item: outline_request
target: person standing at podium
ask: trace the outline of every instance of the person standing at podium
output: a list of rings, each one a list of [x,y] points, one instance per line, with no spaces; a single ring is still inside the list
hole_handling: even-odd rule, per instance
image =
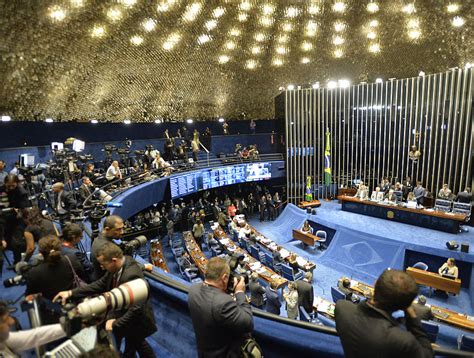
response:
[[[455,264],[455,259],[453,258],[448,258],[447,262],[446,262],[439,268],[438,273],[441,275],[448,275],[453,276],[456,280],[458,277],[458,268]]]
[[[308,221],[306,220],[304,223],[304,224],[301,230],[302,232],[307,233],[313,234],[313,229],[310,225]]]

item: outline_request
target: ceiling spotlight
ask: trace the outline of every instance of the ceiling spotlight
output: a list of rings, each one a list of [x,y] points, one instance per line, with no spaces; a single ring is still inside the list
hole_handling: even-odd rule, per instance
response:
[[[381,78],[376,78],[375,83],[383,83],[383,79]]]
[[[130,41],[133,45],[138,46],[142,44],[144,40],[142,36],[136,35],[132,37],[131,36]]]
[[[312,37],[316,35],[317,29],[317,23],[311,20],[309,20],[306,26],[305,33],[306,36]]]
[[[339,83],[339,87],[342,88],[346,88],[350,87],[350,81],[346,79],[342,79],[338,81]]]
[[[153,122],[156,124],[158,124],[162,123],[162,120],[161,119],[157,119]]]
[[[107,12],[106,15],[109,20],[113,22],[119,21],[122,17],[122,13],[118,8],[112,7],[114,8],[110,8]]]
[[[127,125],[131,124],[131,120],[127,119],[122,122]]]
[[[259,19],[259,23],[263,26],[266,27],[270,27],[273,23],[273,19],[269,17],[262,17]]]
[[[226,49],[231,50],[235,49],[236,45],[235,42],[231,41],[228,41],[225,45]]]
[[[301,63],[304,64],[306,64],[310,63],[310,59],[306,57],[304,57],[301,59]]]
[[[211,37],[209,35],[205,34],[201,35],[200,35],[197,40],[198,44],[202,45],[210,41],[211,39]]]
[[[460,27],[464,25],[465,24],[465,20],[461,17],[457,16],[452,19],[452,25],[455,27]]]
[[[335,36],[333,40],[333,44],[335,45],[339,45],[343,44],[345,40],[340,36]]]
[[[232,36],[236,37],[240,35],[240,30],[236,28],[232,28],[229,33]]]
[[[378,27],[379,23],[378,20],[374,20],[376,19],[372,20],[369,23],[369,27],[376,28],[374,27]]]
[[[332,8],[334,12],[338,12],[341,13],[345,11],[346,5],[345,3],[341,1],[336,1],[338,2],[335,2]]]
[[[243,22],[245,22],[247,19],[247,14],[245,13],[240,13],[238,16],[238,21]]]
[[[282,31],[289,32],[291,31],[293,27],[291,23],[284,23],[282,29],[284,30]]]
[[[379,53],[381,50],[380,45],[377,43],[373,43],[369,45],[369,52],[374,53]]]
[[[186,6],[186,8],[182,17],[185,22],[192,22],[196,19],[200,12],[202,8],[202,4],[198,2],[194,3]]]
[[[273,13],[274,11],[274,6],[270,4],[265,4],[262,9],[263,14],[265,15],[269,15]]]
[[[176,33],[171,33],[163,44],[163,49],[164,49],[168,51],[172,50],[175,46],[180,40],[181,39],[181,35],[179,33],[175,32]]]
[[[169,10],[170,8],[171,3],[167,1],[161,1],[157,6],[157,11],[160,12],[165,12]]]
[[[458,11],[460,7],[459,4],[455,3],[451,3],[447,5],[447,12],[450,13],[454,13]]]
[[[126,7],[131,7],[135,5],[136,4],[136,0],[121,0],[121,3]]]
[[[298,9],[298,8],[290,6],[286,8],[285,15],[286,17],[293,18],[297,16],[299,12]]]
[[[465,69],[473,68],[471,67],[473,66],[472,63],[469,63],[469,62],[465,64]]]
[[[210,20],[205,23],[206,30],[210,31],[217,27],[217,20]]]
[[[425,72],[424,71],[420,71],[418,75],[418,76],[423,77],[425,76]]]
[[[97,124],[98,122],[98,120],[94,119],[93,118],[90,122],[93,124]]]
[[[321,83],[317,82],[313,84],[312,83],[312,88],[315,89],[319,89],[320,88],[320,84]]]
[[[256,55],[260,54],[261,50],[261,48],[257,46],[253,46],[251,49],[251,53],[255,55]]]
[[[248,1],[242,1],[242,2],[239,6],[239,7],[242,11],[246,11],[250,10],[252,6],[250,2]]]
[[[336,32],[340,32],[344,30],[346,26],[345,23],[341,22],[342,21],[338,21],[334,23],[334,29]]]
[[[193,123],[193,119],[186,119],[186,123],[188,124],[192,124]]]
[[[45,121],[47,123],[52,123],[55,121],[51,118],[46,118]]]
[[[11,117],[7,115],[2,115],[1,117],[1,121],[4,122],[9,122],[11,121]]]
[[[258,42],[261,42],[265,40],[265,35],[262,33],[257,33],[254,38],[256,38],[254,39]]]
[[[308,8],[308,13],[312,15],[318,14],[320,11],[320,10],[319,6],[315,5],[316,4],[311,4]]]
[[[95,38],[100,38],[104,36],[105,34],[105,27],[103,26],[95,25],[91,31],[91,36]]]
[[[286,35],[281,35],[277,38],[277,42],[280,43],[286,43],[288,40],[288,36]]]
[[[415,29],[419,28],[419,19],[415,18],[412,18],[408,20],[407,24],[407,28],[410,29]]]
[[[230,58],[229,56],[225,55],[221,55],[220,57],[219,55],[218,61],[220,64],[224,64],[228,62],[229,62]]]
[[[225,119],[222,117],[221,116],[218,120],[219,123],[221,123],[225,122]]]
[[[371,2],[367,4],[367,11],[371,13],[374,13],[378,11],[379,9],[379,7],[377,3],[375,2]]]
[[[70,2],[72,7],[77,8],[83,7],[84,5],[84,0],[71,0]]]
[[[301,49],[306,52],[311,50],[312,48],[312,44],[310,42],[304,41],[301,46]]]
[[[278,58],[275,58],[272,62],[273,65],[278,67],[283,65],[283,63],[284,63],[282,59]]]
[[[402,11],[408,14],[411,14],[415,12],[416,10],[415,5],[412,3],[405,5],[402,9]]]
[[[54,7],[50,8],[49,15],[53,21],[57,21],[59,22],[64,20],[66,16],[66,11],[62,8],[59,6],[52,6]]]
[[[421,31],[417,29],[415,29],[410,31],[409,31],[408,35],[410,39],[415,40],[420,38],[421,36]]]
[[[146,19],[142,24],[143,27],[145,31],[150,32],[154,30],[156,26],[156,21],[153,19]]]
[[[281,86],[279,87],[279,91],[284,91],[285,89],[285,87]]]
[[[279,54],[284,55],[286,52],[287,51],[285,47],[280,47],[282,46],[276,48],[276,52]]]
[[[218,7],[213,10],[213,16],[216,18],[218,18],[225,14],[225,9],[222,7]]]
[[[375,32],[373,31],[371,31],[367,33],[367,38],[370,39],[375,39],[377,36]]]
[[[344,54],[343,50],[341,49],[336,49],[334,52],[334,57],[337,58],[342,58]]]
[[[328,89],[332,89],[337,88],[337,82],[335,81],[328,81],[327,86]]]
[[[295,88],[295,86],[291,84],[287,86],[287,89],[290,90],[294,90]]]
[[[249,60],[247,61],[246,62],[245,68],[246,67],[248,69],[255,69],[257,66],[257,62],[254,60]]]

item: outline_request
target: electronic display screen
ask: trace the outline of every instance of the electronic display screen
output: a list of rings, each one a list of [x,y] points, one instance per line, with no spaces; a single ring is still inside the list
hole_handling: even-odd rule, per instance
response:
[[[265,162],[263,163],[256,163],[235,165],[203,170],[181,175],[174,176],[170,177],[170,184],[171,196],[173,199],[203,190],[206,190],[223,186],[254,181],[271,179],[272,176],[271,163]]]

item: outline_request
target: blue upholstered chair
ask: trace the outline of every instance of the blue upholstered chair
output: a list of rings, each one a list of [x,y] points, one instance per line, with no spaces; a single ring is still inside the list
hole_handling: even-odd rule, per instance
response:
[[[326,231],[320,230],[319,229],[316,233],[316,236],[320,239],[317,241],[319,245],[318,248],[318,249],[322,250],[325,248],[325,244],[327,240],[327,235]]]
[[[299,280],[303,278],[304,275],[303,271],[298,269],[296,273],[295,274],[293,268],[288,265],[284,263],[283,262],[280,266],[281,270],[281,275],[288,280],[293,281]]]
[[[439,331],[439,325],[435,323],[428,321],[422,320],[421,323],[424,330],[428,337],[432,343],[435,343],[437,339]]]
[[[264,256],[264,262],[265,266],[266,266],[273,270],[274,269],[273,260],[273,256],[269,253],[265,251],[263,252]]]
[[[331,287],[331,295],[334,303],[335,301],[335,303],[339,300],[344,300],[346,299],[346,295],[336,287]]]
[[[259,260],[259,248],[255,245],[251,245],[250,248],[250,252],[251,256],[258,260]]]
[[[422,270],[427,271],[429,267],[428,266],[426,263],[422,262],[418,262],[416,263],[411,267],[416,268]]]
[[[470,336],[463,334],[458,337],[458,349],[464,351],[474,352],[474,336]]]

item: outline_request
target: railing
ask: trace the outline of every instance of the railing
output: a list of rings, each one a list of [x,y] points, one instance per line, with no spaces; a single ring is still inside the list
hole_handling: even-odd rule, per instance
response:
[[[257,317],[263,318],[295,327],[333,336],[338,336],[337,330],[331,327],[323,326],[291,319],[275,315],[252,307],[253,315]],[[183,284],[163,274],[156,272],[144,272],[146,277],[152,280],[160,283],[168,287],[187,294],[189,291],[189,286]],[[435,356],[452,357],[473,357],[473,353],[445,348],[437,346],[433,348]]]
[[[210,155],[209,150],[203,145],[201,141],[199,141],[199,145],[203,148],[207,155],[207,161],[209,167],[209,163]]]

